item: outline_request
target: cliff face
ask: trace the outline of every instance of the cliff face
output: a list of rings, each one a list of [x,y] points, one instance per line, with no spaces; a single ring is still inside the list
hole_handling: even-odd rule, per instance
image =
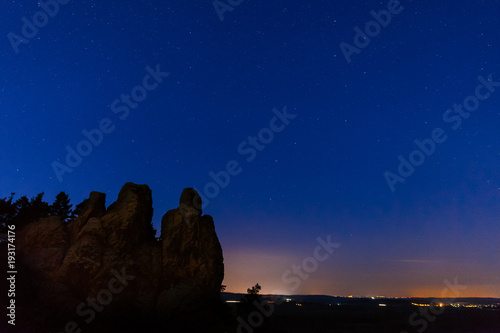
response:
[[[24,329],[42,332],[41,327],[60,332],[65,330],[64,324],[71,321],[83,332],[105,332],[118,331],[117,325],[132,329],[133,325],[143,323],[140,327],[169,327],[196,313],[205,318],[212,318],[215,314],[210,312],[220,303],[219,293],[224,274],[223,256],[212,218],[202,214],[200,197],[195,190],[188,188],[183,191],[178,208],[169,211],[163,216],[160,240],[155,240],[151,225],[153,212],[151,191],[148,186],[128,183],[122,187],[116,202],[105,208],[105,194],[92,192],[80,216],[70,223],[65,223],[58,217],[50,217],[30,224],[17,235],[18,257],[21,268],[23,293],[19,300],[19,312],[33,319]]]
[[[160,292],[157,304],[162,313],[168,313],[177,309],[184,311],[191,311],[196,304],[206,304],[208,300],[218,297],[224,272],[221,247],[216,235],[213,219],[207,215],[202,216],[201,209],[197,208],[197,202],[201,199],[195,190],[188,188],[183,191],[178,208],[167,212],[162,219],[161,235],[162,243],[162,252]]]

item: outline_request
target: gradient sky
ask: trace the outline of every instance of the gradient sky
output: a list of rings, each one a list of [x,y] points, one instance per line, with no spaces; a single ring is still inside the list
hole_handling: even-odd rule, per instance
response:
[[[210,174],[225,170],[229,161],[236,161],[240,169],[203,210],[214,217],[225,258],[227,291],[241,292],[258,282],[263,293],[353,295],[440,296],[447,280],[466,286],[458,296],[500,296],[500,88],[493,85],[500,80],[499,1],[401,1],[387,25],[375,33],[347,62],[339,44],[353,44],[357,26],[364,31],[367,22],[376,20],[369,12],[387,9],[389,1],[244,1],[219,16],[211,1],[159,1],[94,2],[81,0],[64,3],[43,23],[43,1],[1,1],[0,130],[0,196],[7,196],[12,192],[33,196],[44,190],[48,202],[61,190],[67,191],[76,205],[93,190],[107,193],[107,204],[112,204],[125,181],[149,185],[153,192],[155,228],[159,229],[162,214],[177,206],[182,188],[193,187],[206,196],[205,186],[212,181]],[[446,136],[404,182],[390,188],[383,174],[387,171],[397,174],[400,155],[407,159],[417,147],[413,140],[427,140],[438,127]],[[104,118],[112,128],[71,173],[64,173],[60,183],[53,168],[54,162],[65,164],[68,144],[74,150],[85,137],[81,130],[94,130]],[[314,254],[318,237],[328,238],[341,245],[293,290],[282,275]],[[157,68],[169,74],[123,119],[124,111],[113,112],[112,103],[142,84],[148,67]],[[490,94],[455,130],[442,114],[476,93],[480,77],[492,79],[490,89],[480,88],[481,95]],[[284,108],[296,117],[270,139],[268,128],[274,116]],[[12,35],[22,36],[23,16],[32,23],[34,14],[42,26],[22,43]],[[249,137],[260,134],[269,142],[249,162]]]

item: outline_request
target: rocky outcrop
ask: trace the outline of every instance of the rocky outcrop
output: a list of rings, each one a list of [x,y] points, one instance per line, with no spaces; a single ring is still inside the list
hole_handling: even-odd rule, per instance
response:
[[[163,217],[161,230],[162,248],[162,259],[160,289],[162,290],[158,299],[158,307],[162,313],[171,313],[175,311],[192,311],[195,305],[205,303],[218,297],[224,273],[223,261],[219,260],[213,260],[213,258],[222,258],[222,249],[216,236],[213,218],[207,215],[202,216],[201,209],[197,207],[196,203],[201,201],[200,197],[194,189],[188,188],[183,191],[178,208],[167,212]]]
[[[194,189],[188,188],[183,191],[178,208],[168,211],[162,218],[161,237],[157,240],[151,224],[153,213],[151,191],[148,186],[128,183],[122,187],[116,202],[105,208],[105,194],[92,191],[82,211],[76,219],[66,224],[58,217],[50,217],[30,224],[18,234],[18,258],[23,275],[22,288],[26,291],[19,300],[19,311],[30,317],[30,323],[23,329],[35,332],[51,331],[63,332],[67,322],[74,322],[82,332],[105,332],[134,330],[144,331],[148,327],[153,330],[185,326],[185,319],[198,315],[212,322],[202,324],[220,328],[215,310],[220,304],[220,288],[224,275],[223,256],[212,217],[202,214],[200,197]]]

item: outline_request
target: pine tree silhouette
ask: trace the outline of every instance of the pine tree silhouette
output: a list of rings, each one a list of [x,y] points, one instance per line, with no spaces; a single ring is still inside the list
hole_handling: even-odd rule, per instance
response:
[[[60,216],[63,220],[64,221],[68,221],[69,219],[72,215],[72,211],[71,207],[74,205],[70,204],[69,205],[70,200],[68,194],[67,194],[63,191],[61,191],[56,197],[55,201],[54,202],[51,207],[51,215]]]

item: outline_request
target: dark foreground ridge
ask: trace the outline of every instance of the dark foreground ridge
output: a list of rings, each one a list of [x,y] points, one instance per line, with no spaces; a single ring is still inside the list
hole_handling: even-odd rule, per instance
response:
[[[224,275],[223,254],[215,229],[212,217],[202,214],[200,197],[194,189],[188,188],[183,191],[178,208],[168,211],[162,218],[160,239],[156,239],[151,224],[153,214],[151,190],[148,186],[126,183],[120,191],[116,202],[105,208],[105,193],[91,192],[88,200],[78,217],[67,223],[57,216],[48,217],[29,224],[16,234],[17,257],[18,265],[16,305],[16,326],[4,325],[7,320],[2,320],[1,332],[72,332],[161,332],[192,331],[200,327],[200,331],[224,331],[224,317],[221,310],[220,290]]]

